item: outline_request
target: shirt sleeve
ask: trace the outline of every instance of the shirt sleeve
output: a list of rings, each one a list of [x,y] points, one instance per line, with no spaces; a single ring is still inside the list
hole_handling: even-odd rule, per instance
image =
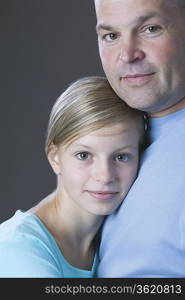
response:
[[[18,277],[25,278],[62,278],[63,275],[57,261],[57,257],[55,256],[55,252],[49,247],[43,241],[38,238],[23,234],[19,234],[11,239],[1,241],[0,246],[0,277],[3,278],[11,277],[12,278]]]

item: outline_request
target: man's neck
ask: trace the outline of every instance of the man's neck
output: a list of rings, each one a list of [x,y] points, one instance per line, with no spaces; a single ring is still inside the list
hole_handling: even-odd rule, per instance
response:
[[[183,99],[174,105],[170,107],[159,112],[151,113],[149,113],[149,116],[152,117],[162,117],[173,113],[177,111],[181,110],[185,108],[185,96]]]

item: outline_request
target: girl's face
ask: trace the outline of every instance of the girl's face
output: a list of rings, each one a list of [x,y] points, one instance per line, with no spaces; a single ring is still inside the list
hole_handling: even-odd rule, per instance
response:
[[[130,188],[137,174],[139,145],[139,132],[134,121],[126,121],[125,123],[121,123],[108,127],[99,129],[79,138],[67,145],[53,146],[48,154],[48,158],[55,172],[58,176],[58,186],[60,193],[60,197],[62,205],[66,206],[70,209],[77,211],[85,211],[93,215],[106,215],[112,213],[120,204]]]

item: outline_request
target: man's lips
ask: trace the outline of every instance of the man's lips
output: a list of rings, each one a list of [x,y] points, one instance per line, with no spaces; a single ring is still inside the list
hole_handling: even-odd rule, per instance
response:
[[[131,78],[144,77],[149,76],[155,73],[148,73],[144,74],[140,73],[142,74],[128,74],[124,76],[121,77],[126,78]]]
[[[107,200],[112,199],[117,193],[118,195],[118,192],[110,191],[87,191],[91,196],[97,199],[102,200]]]
[[[123,76],[121,76],[121,79],[125,82],[131,85],[135,85],[133,84],[139,85],[145,83],[150,80],[155,73],[148,73],[146,74],[127,74]]]

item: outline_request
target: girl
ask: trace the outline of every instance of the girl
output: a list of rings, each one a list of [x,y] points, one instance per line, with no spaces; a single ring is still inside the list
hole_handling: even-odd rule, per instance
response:
[[[70,85],[67,89],[58,99],[52,109],[47,132],[46,145],[46,155],[51,166],[56,175],[57,181],[56,190],[49,195],[34,207],[25,212],[18,210],[14,216],[0,225],[0,277],[96,277],[96,269],[98,262],[98,252],[99,235],[105,216],[115,211],[120,205],[136,177],[138,168],[139,156],[144,136],[144,119],[142,113],[127,106],[114,92],[105,78],[92,76],[80,79]]]

